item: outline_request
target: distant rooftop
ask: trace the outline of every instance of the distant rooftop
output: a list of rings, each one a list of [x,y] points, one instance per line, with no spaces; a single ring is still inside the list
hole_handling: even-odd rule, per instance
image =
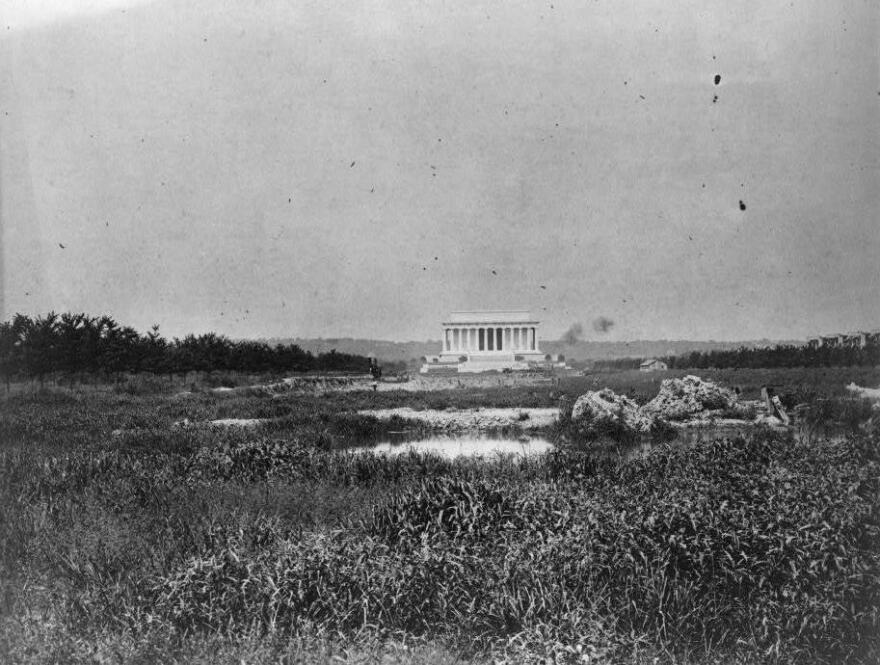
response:
[[[477,310],[475,311],[464,311],[452,312],[445,323],[456,324],[506,323],[536,324],[538,322],[532,318],[531,313],[526,310]]]

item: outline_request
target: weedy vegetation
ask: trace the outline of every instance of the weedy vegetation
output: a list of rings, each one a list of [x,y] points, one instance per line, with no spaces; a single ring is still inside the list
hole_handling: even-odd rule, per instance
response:
[[[658,443],[642,458],[599,454],[572,441],[543,456],[451,460],[422,453],[387,457],[346,450],[409,422],[385,423],[355,415],[358,408],[391,406],[548,405],[555,396],[525,388],[426,394],[364,393],[312,396],[130,394],[124,391],[45,391],[8,397],[0,415],[0,661],[33,663],[175,662],[606,663],[876,663],[880,657],[880,436],[862,421],[873,415],[868,406],[817,391],[806,418],[824,425],[808,437],[763,430],[688,447]],[[197,424],[223,417],[271,418],[258,427],[218,429]]]

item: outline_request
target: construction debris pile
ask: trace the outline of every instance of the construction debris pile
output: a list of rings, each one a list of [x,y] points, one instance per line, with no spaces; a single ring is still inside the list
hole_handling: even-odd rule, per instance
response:
[[[684,427],[723,424],[765,423],[771,425],[781,424],[782,420],[760,402],[740,402],[735,392],[695,376],[687,376],[681,379],[667,379],[662,382],[658,395],[642,407],[628,397],[616,394],[610,389],[588,392],[578,398],[571,411],[570,421],[580,432],[591,433],[599,432],[609,424],[631,433],[644,433],[661,426],[669,427],[671,422]]]
[[[594,423],[604,421],[616,422],[629,430],[637,432],[648,432],[654,420],[641,412],[639,405],[628,397],[616,394],[610,389],[606,388],[598,391],[590,391],[578,398],[572,407],[571,419],[572,423]]]
[[[681,379],[672,378],[663,380],[658,395],[642,408],[643,413],[653,417],[661,417],[667,420],[678,421],[709,415],[709,412],[733,408],[737,401],[736,393],[708,381],[704,381],[696,376],[689,375]]]

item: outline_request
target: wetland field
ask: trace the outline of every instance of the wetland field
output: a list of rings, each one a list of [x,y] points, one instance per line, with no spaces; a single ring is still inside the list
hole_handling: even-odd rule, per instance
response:
[[[244,388],[221,392],[140,380],[84,388],[23,386],[0,399],[0,661],[14,663],[870,663],[880,660],[880,440],[874,406],[847,393],[845,385],[880,386],[880,370],[857,369],[704,371],[700,376],[740,390],[743,399],[758,399],[762,385],[771,385],[799,417],[789,430],[756,427],[744,432],[706,432],[686,445],[655,442],[633,457],[615,439],[581,440],[561,423],[524,427],[529,414],[557,407],[561,399],[606,386],[643,404],[657,391],[660,380],[684,372],[595,374],[544,382],[420,391],[275,392]],[[378,419],[362,412],[383,409],[429,410],[522,409],[526,413],[494,431],[467,432],[469,453],[482,441],[543,442],[534,452],[459,456],[418,449],[387,454],[395,442],[436,438],[428,423],[401,417]]]

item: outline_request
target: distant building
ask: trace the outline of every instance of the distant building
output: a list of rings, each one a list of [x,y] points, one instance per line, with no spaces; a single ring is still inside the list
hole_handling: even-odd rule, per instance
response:
[[[668,370],[668,366],[666,362],[652,358],[646,360],[639,365],[639,370],[643,372],[660,371]]]
[[[844,334],[833,334],[810,337],[807,341],[807,346],[812,349],[825,348],[864,348],[869,345],[877,344],[880,340],[880,330],[876,330],[869,331],[856,331]]]
[[[870,344],[871,345],[877,344],[880,339],[880,331],[876,330],[871,331],[856,331],[849,333],[844,336],[844,345],[853,348],[864,348]]]
[[[836,334],[832,334],[830,335],[824,335],[820,336],[821,346],[824,347],[834,348],[838,346],[841,336]]]
[[[490,371],[504,371],[525,370],[546,364],[545,355],[540,351],[538,341],[538,322],[526,311],[464,311],[451,313],[447,321],[443,322],[443,348],[439,356],[426,356],[420,372],[425,374],[444,373],[472,373]]]
[[[863,333],[853,332],[841,336],[841,345],[850,348],[861,348],[865,346],[865,339]]]

